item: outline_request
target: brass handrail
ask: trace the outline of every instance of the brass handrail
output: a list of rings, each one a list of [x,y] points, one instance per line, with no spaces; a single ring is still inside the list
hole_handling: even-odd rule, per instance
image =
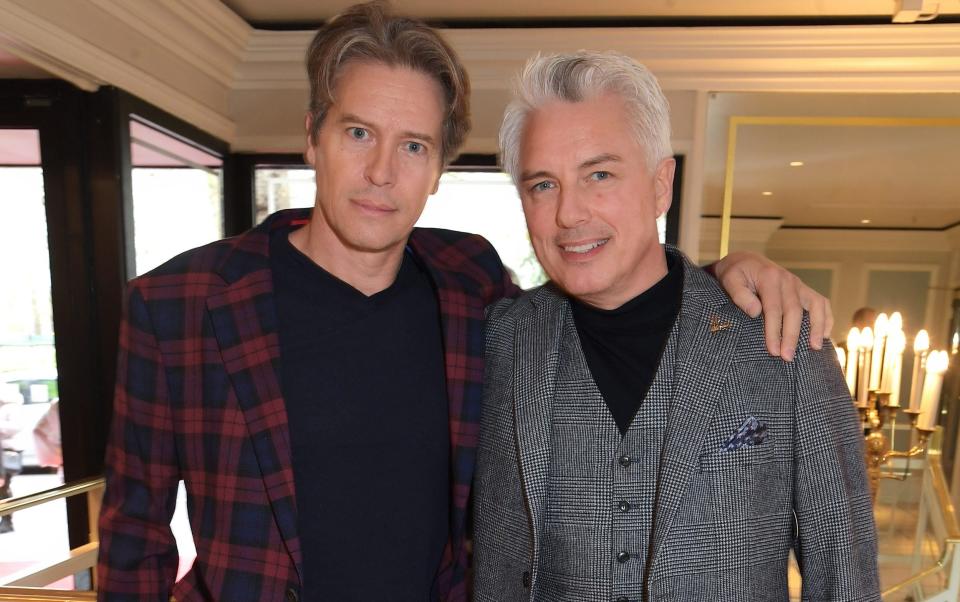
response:
[[[922,581],[928,577],[948,569],[954,557],[960,547],[960,529],[956,514],[956,510],[950,496],[943,472],[939,454],[930,452],[927,456],[927,469],[931,477],[930,483],[935,494],[945,532],[945,536],[940,556],[934,565],[883,591],[880,597],[885,598]]]
[[[945,479],[939,454],[929,454],[928,461],[933,478],[932,483],[942,515],[946,532],[946,542],[960,544],[960,525],[957,518],[957,512],[950,495]]]
[[[55,590],[28,588],[4,588],[2,593],[0,593],[0,600],[12,602],[78,602],[90,600],[96,600],[96,592],[88,591]]]
[[[96,593],[91,591],[54,590],[38,586],[50,582],[81,569],[93,566],[99,545],[97,541],[96,522],[105,481],[100,476],[62,485],[52,489],[0,502],[0,517],[9,514],[46,503],[86,493],[89,511],[90,531],[90,543],[70,551],[69,557],[57,559],[52,563],[37,568],[29,567],[11,575],[7,575],[3,580],[7,585],[0,586],[0,600],[24,602],[78,602],[96,599]]]
[[[72,496],[102,488],[106,485],[103,477],[95,477],[62,485],[52,489],[0,502],[0,517],[18,511],[55,500]]]

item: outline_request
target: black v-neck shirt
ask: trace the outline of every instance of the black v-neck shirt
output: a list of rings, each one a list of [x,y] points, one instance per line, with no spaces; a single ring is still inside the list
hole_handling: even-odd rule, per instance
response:
[[[680,309],[683,284],[683,262],[667,255],[668,273],[650,288],[618,308],[610,310],[600,309],[572,299],[571,305],[575,324],[589,369],[622,435],[626,433],[655,376],[669,335]]]
[[[438,300],[428,273],[409,251],[405,253],[396,281],[386,290],[368,297],[322,269],[289,243],[289,229],[271,234],[270,257],[279,326],[281,388],[284,396],[290,432],[300,540],[303,553],[303,600],[386,600],[425,602],[435,599],[433,585],[449,531],[450,469],[448,409]]]

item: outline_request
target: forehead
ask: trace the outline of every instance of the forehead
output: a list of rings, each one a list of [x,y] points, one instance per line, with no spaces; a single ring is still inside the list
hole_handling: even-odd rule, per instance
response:
[[[393,66],[371,61],[352,61],[343,66],[335,81],[332,108],[365,119],[379,118],[391,122],[413,122],[421,129],[428,125],[431,130],[439,130],[445,113],[442,88],[435,78],[420,71],[402,66]]]
[[[631,151],[642,151],[633,132],[626,105],[622,97],[614,93],[606,93],[578,102],[572,102],[557,100],[549,102],[530,112],[522,133],[520,159],[522,165],[526,166],[531,163],[554,162],[590,157],[606,153],[614,153],[622,156]]]

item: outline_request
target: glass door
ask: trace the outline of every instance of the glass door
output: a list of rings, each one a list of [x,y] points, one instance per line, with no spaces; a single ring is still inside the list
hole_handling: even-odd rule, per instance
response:
[[[51,278],[43,169],[41,165],[40,133],[37,129],[0,129],[0,284],[0,445],[3,449],[3,461],[0,467],[0,498],[17,497],[52,488],[63,483],[59,410],[59,394],[51,288]],[[7,574],[69,548],[64,502],[31,508],[0,519],[0,574]],[[62,587],[73,587],[71,580]]]

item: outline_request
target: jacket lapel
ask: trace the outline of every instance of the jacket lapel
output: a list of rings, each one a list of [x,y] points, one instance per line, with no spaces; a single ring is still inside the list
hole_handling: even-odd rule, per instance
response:
[[[513,381],[515,405],[515,433],[519,455],[521,480],[531,515],[534,554],[532,582],[537,580],[543,521],[548,492],[548,481],[551,450],[551,425],[562,338],[569,334],[564,327],[566,321],[573,328],[567,301],[545,286],[531,299],[532,311],[524,312],[517,324],[514,353],[515,360]]]
[[[740,334],[740,318],[736,309],[725,297],[716,282],[685,259],[684,294],[679,319],[673,395],[662,450],[651,546],[651,575],[656,569],[658,553],[669,531],[692,474],[697,465],[702,442],[716,411],[721,389],[730,373],[730,367]]]
[[[297,514],[287,414],[278,375],[280,349],[272,275],[269,268],[269,232],[273,227],[287,225],[308,216],[308,212],[281,212],[257,228],[237,238],[233,247],[216,270],[227,283],[222,292],[208,297],[207,306],[222,361],[240,405],[278,528],[299,573],[303,567],[297,530]]]

